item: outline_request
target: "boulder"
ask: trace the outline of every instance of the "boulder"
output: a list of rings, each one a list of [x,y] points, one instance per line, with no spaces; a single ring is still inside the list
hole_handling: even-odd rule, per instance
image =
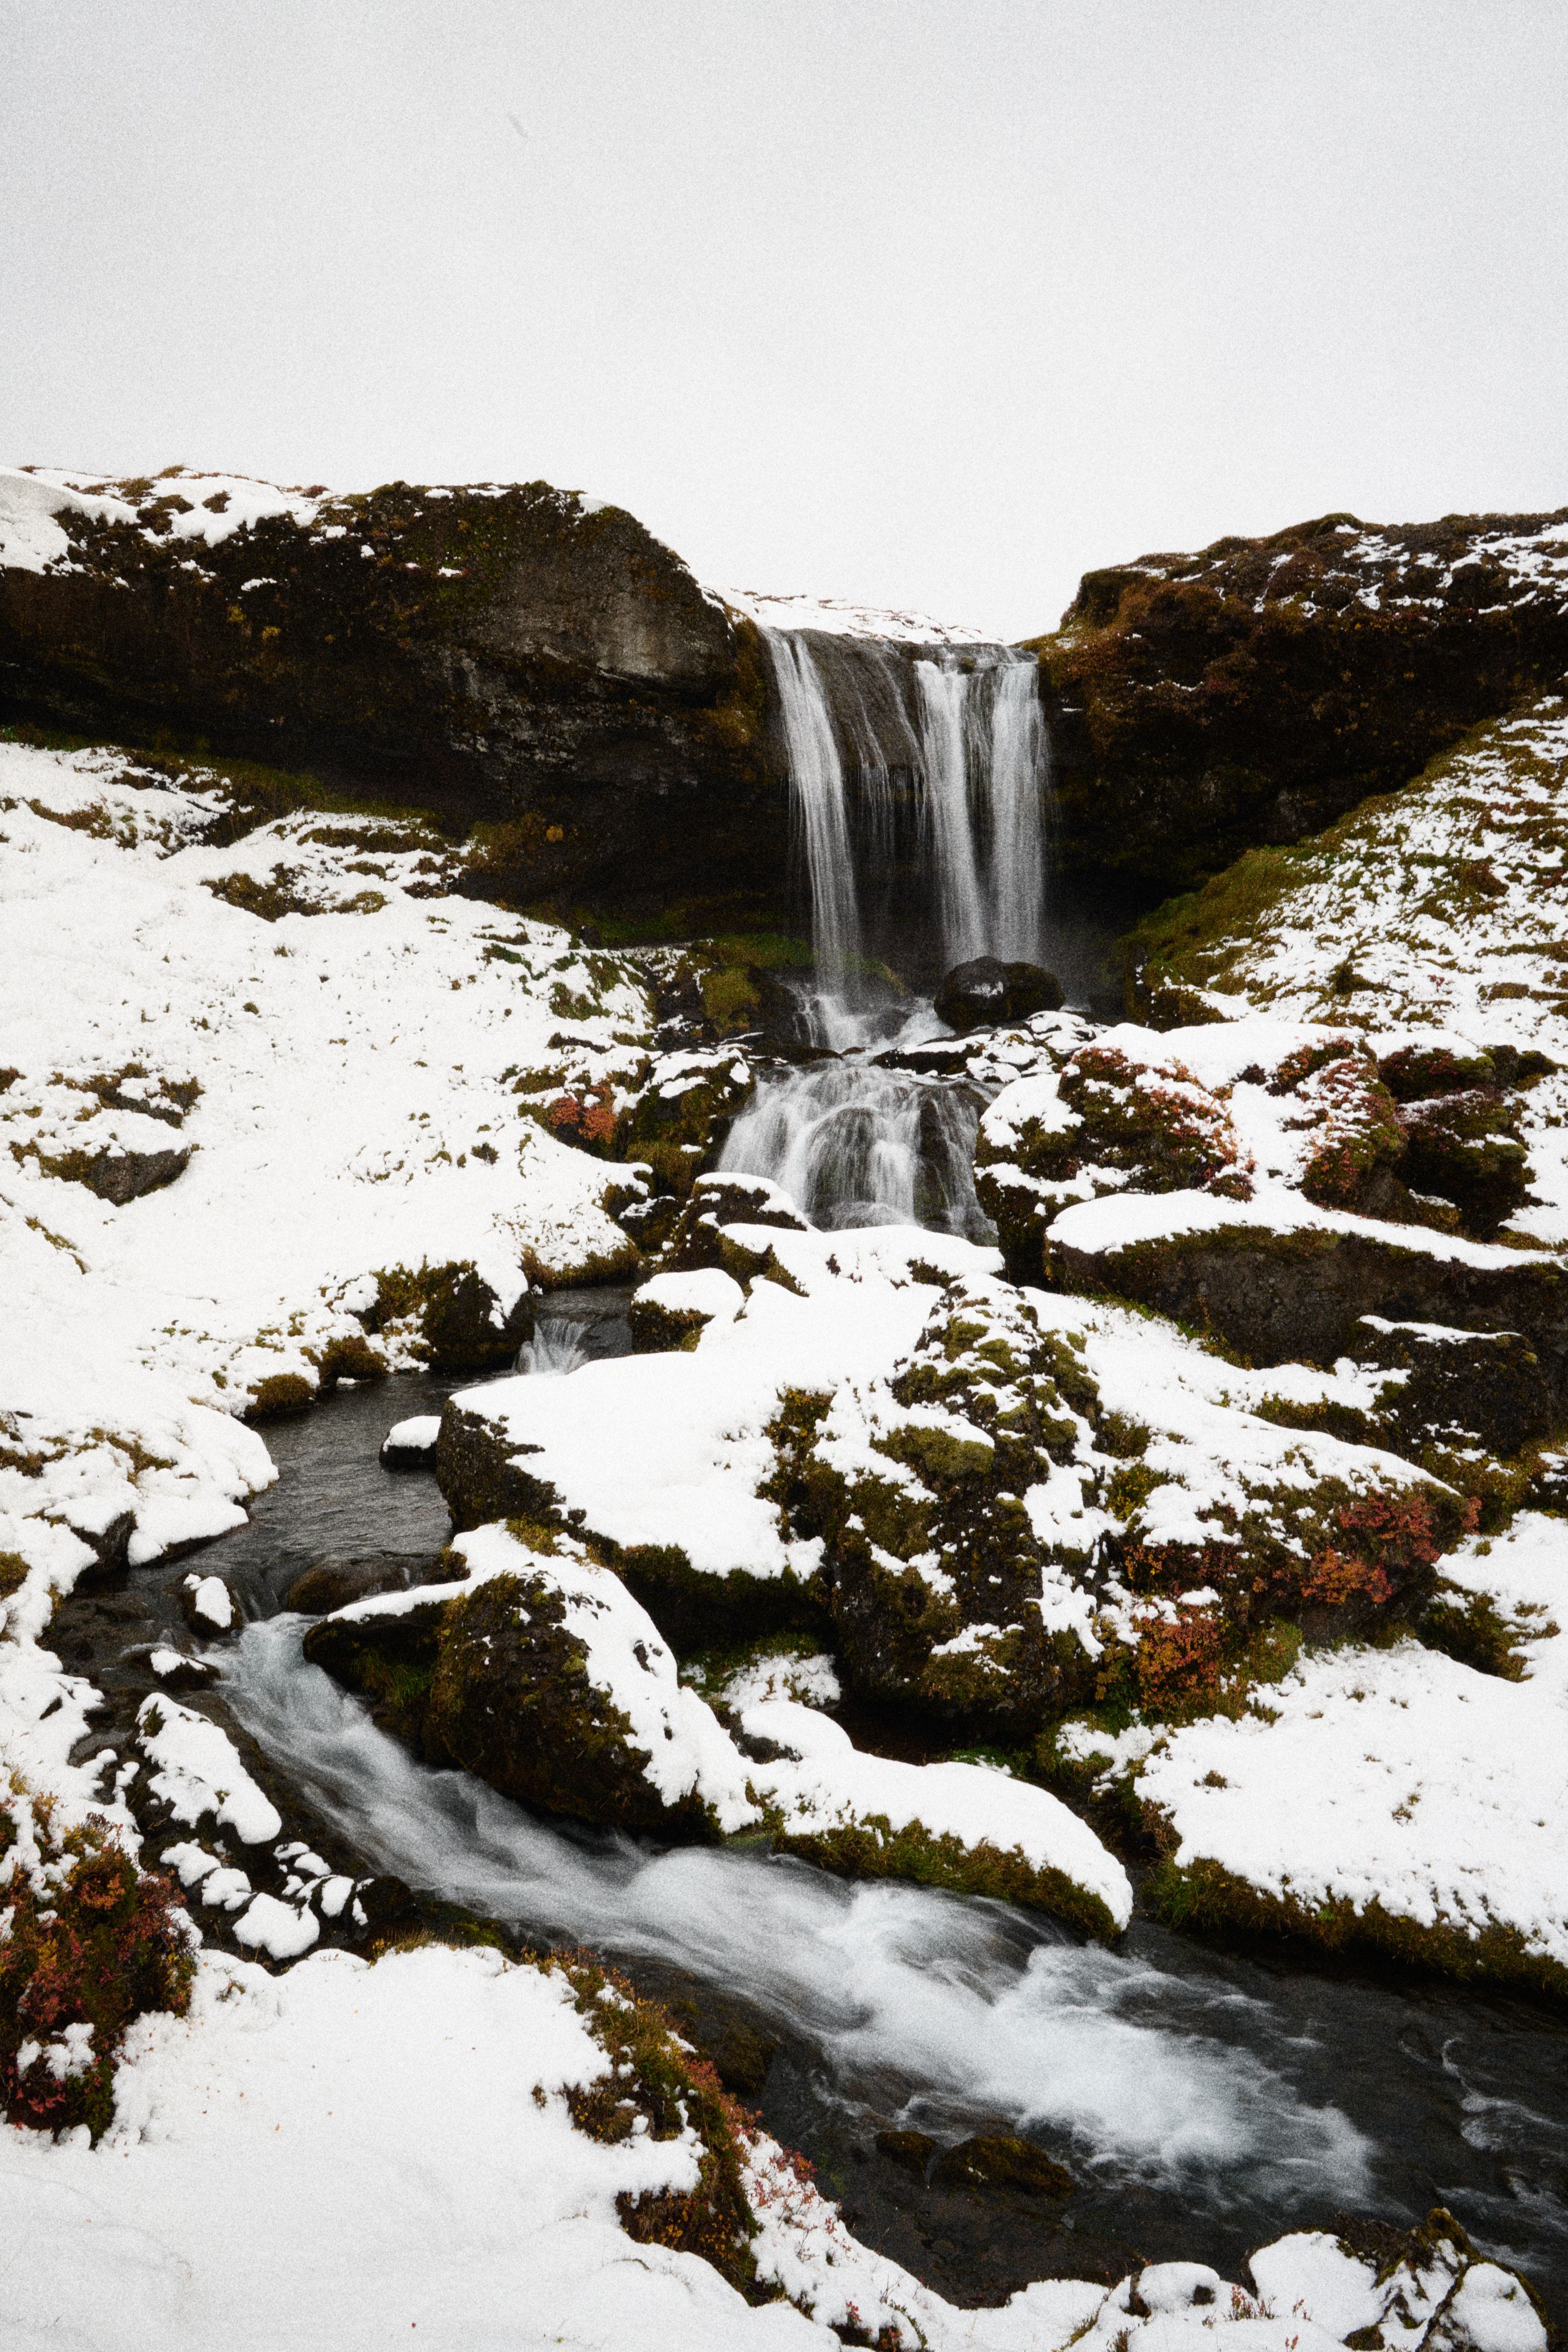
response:
[[[471,1260],[432,1266],[424,1263],[416,1272],[401,1266],[377,1272],[375,1299],[359,1317],[368,1333],[377,1335],[398,1324],[410,1330],[416,1349],[432,1372],[465,1373],[502,1369],[515,1361],[519,1350],[533,1335],[535,1301],[525,1285],[505,1314],[495,1291],[479,1274]]]
[[[436,1582],[452,1575],[451,1566],[443,1555],[423,1558],[380,1552],[367,1557],[324,1559],[303,1571],[289,1587],[283,1601],[286,1609],[312,1616],[325,1614],[373,1595]]]
[[[479,1529],[454,1548],[456,1563],[473,1581],[362,1601],[322,1621],[306,1635],[305,1654],[375,1703],[377,1717],[430,1759],[459,1764],[512,1800],[543,1811],[672,1839],[710,1838],[757,1822],[758,1810],[745,1796],[745,1763],[705,1703],[679,1683],[673,1656],[651,1621],[615,1575],[584,1559],[570,1542],[551,1553],[537,1552],[500,1525]]]
[[[1026,1019],[1037,1012],[1059,1010],[1063,1000],[1061,988],[1055,976],[1039,966],[1025,962],[1006,963],[991,957],[981,957],[960,964],[948,972],[935,994],[934,1008],[940,1019],[962,1034],[984,1025]]]
[[[39,1164],[46,1173],[62,1180],[79,1181],[109,1204],[121,1207],[172,1184],[184,1171],[191,1158],[191,1146],[144,1152],[106,1149],[95,1152],[79,1151],[54,1155],[39,1152]]]
[[[1568,1269],[1554,1258],[1430,1234],[1290,1209],[1289,1204],[1225,1203],[1191,1192],[1172,1196],[1166,1218],[1138,1196],[1087,1203],[1061,1213],[1046,1235],[1047,1272],[1061,1289],[1128,1299],[1210,1333],[1249,1362],[1331,1364],[1353,1349],[1363,1317],[1436,1324],[1475,1331],[1521,1334],[1533,1354],[1555,1413],[1568,1412]]]

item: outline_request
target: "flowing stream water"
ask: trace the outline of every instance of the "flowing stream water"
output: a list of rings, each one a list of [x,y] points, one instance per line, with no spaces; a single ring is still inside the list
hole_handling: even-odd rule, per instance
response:
[[[431,1402],[431,1382],[410,1378],[342,1393],[270,1437],[282,1475],[244,1528],[209,1551],[254,1613],[226,1661],[225,1697],[278,1769],[377,1866],[533,1938],[588,1943],[618,1958],[651,1992],[735,2000],[774,2049],[759,2100],[766,2124],[812,2157],[863,2234],[961,2300],[993,2300],[1031,2274],[1112,2274],[1136,2256],[1206,2259],[1232,2273],[1249,2246],[1350,2210],[1407,2223],[1442,2201],[1482,2241],[1560,2297],[1568,2294],[1568,2022],[1531,2000],[1207,1946],[1145,1921],[1106,1951],[1032,1914],[909,1885],[849,1884],[756,1850],[673,1850],[536,1819],[464,1774],[419,1765],[300,1652],[303,1622],[279,1605],[300,1567],[333,1551],[431,1552],[449,1529],[433,1478],[380,1470],[378,1443],[392,1422]],[[1058,2211],[920,2187],[878,2152],[878,2132],[912,2126],[947,2141],[984,2127],[1023,2131],[1070,2167],[1079,2187]],[[598,1293],[559,1300],[534,1343],[559,1374],[572,1357],[624,1349],[623,1297]]]

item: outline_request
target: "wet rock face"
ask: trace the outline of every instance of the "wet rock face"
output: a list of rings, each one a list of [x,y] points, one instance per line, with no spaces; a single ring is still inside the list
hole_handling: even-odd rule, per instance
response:
[[[1061,988],[1054,974],[1028,962],[1005,963],[993,957],[980,957],[956,966],[947,973],[936,993],[933,1006],[940,1019],[962,1034],[984,1024],[1026,1020],[1037,1012],[1059,1010],[1063,1001]]]
[[[1568,661],[1568,570],[1562,541],[1547,535],[1565,519],[1556,515],[1455,517],[1430,525],[1371,526],[1333,515],[1259,540],[1226,539],[1196,554],[1160,554],[1088,574],[1058,634],[1037,641],[1054,713],[1061,853],[1071,866],[1111,872],[1165,892],[1189,887],[1255,844],[1290,842],[1331,822],[1369,794],[1393,789],[1480,720],[1497,716],[1531,688],[1554,680]]]
[[[0,673],[9,713],[134,741],[170,732],[244,755],[496,825],[485,889],[528,897],[594,884],[625,894],[700,880],[772,887],[784,846],[784,793],[767,775],[761,646],[631,515],[537,483],[475,492],[394,486],[344,499],[278,495],[276,510],[234,530],[204,512],[203,478],[174,474],[153,484],[103,484],[103,498],[62,498],[55,520],[70,546],[40,570],[0,566]]]

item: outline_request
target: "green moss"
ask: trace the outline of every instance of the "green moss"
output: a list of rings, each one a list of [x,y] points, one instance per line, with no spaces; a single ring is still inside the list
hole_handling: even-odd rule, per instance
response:
[[[418,1269],[399,1265],[376,1271],[376,1300],[362,1319],[372,1337],[397,1325],[417,1327],[414,1349],[433,1371],[460,1373],[509,1367],[531,1328],[531,1307],[525,1292],[505,1319],[500,1318],[497,1297],[471,1260],[432,1265],[423,1260]]]
[[[843,1876],[907,1879],[959,1893],[984,1895],[1043,1910],[1102,1940],[1110,1940],[1120,1932],[1104,1902],[1056,1869],[1030,1863],[1017,1848],[1004,1850],[984,1840],[968,1844],[950,1833],[934,1834],[918,1819],[895,1831],[885,1816],[871,1816],[849,1825],[813,1834],[779,1833],[776,1845]]]
[[[317,1368],[321,1393],[329,1392],[341,1379],[363,1383],[378,1381],[388,1375],[386,1360],[359,1333],[335,1336],[320,1351],[306,1350]]]
[[[1183,1866],[1168,1859],[1158,1865],[1145,1883],[1144,1898],[1152,1910],[1180,1927],[1285,1935],[1334,1951],[1364,1951],[1411,1967],[1468,1981],[1489,1981],[1519,1986],[1562,1999],[1568,1995],[1568,1968],[1529,1947],[1518,1929],[1493,1924],[1472,1935],[1441,1916],[1429,1926],[1387,1908],[1375,1896],[1359,1909],[1343,1896],[1319,1903],[1258,1889],[1210,1859],[1199,1859]]]
[[[314,1402],[318,1392],[307,1380],[297,1374],[278,1374],[262,1379],[252,1387],[246,1418],[253,1422],[291,1416],[304,1412]]]

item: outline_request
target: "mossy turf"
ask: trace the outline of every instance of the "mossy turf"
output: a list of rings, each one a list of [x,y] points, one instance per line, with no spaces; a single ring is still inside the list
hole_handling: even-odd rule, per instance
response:
[[[1531,1946],[1516,1928],[1493,1923],[1473,1931],[1441,1916],[1428,1925],[1385,1907],[1375,1896],[1359,1907],[1342,1896],[1318,1902],[1255,1887],[1215,1861],[1201,1857],[1183,1864],[1168,1859],[1157,1864],[1143,1885],[1143,1899],[1154,1913],[1176,1927],[1225,1933],[1238,1931],[1286,1937],[1331,1951],[1381,1958],[1415,1969],[1470,1982],[1488,1981],[1535,1991],[1561,2000],[1568,1998],[1568,1968]]]
[[[967,1843],[950,1833],[934,1834],[917,1818],[895,1830],[885,1816],[870,1816],[847,1825],[815,1832],[776,1832],[774,1846],[847,1878],[898,1878],[968,1895],[986,1896],[1041,1910],[1100,1940],[1111,1941],[1121,1931],[1102,1900],[1052,1866],[1032,1864],[1018,1848],[1002,1849],[986,1840]]]
[[[180,1894],[169,1879],[140,1870],[107,1822],[94,1817],[57,1837],[47,1800],[28,1801],[15,1784],[10,1798],[0,1797],[0,1854],[10,1854],[20,1843],[19,1810],[26,1805],[49,1880],[41,1887],[24,1861],[5,1885],[7,1928],[0,1948],[0,2110],[12,2124],[57,2132],[84,2125],[96,2141],[113,2120],[113,2063],[126,2028],[149,2010],[184,2014],[195,1971],[195,1956],[182,1926]],[[92,2029],[84,2062],[58,2074],[48,2063],[47,2045],[59,2042],[72,2026]],[[24,2066],[28,2042],[47,2048]]]

